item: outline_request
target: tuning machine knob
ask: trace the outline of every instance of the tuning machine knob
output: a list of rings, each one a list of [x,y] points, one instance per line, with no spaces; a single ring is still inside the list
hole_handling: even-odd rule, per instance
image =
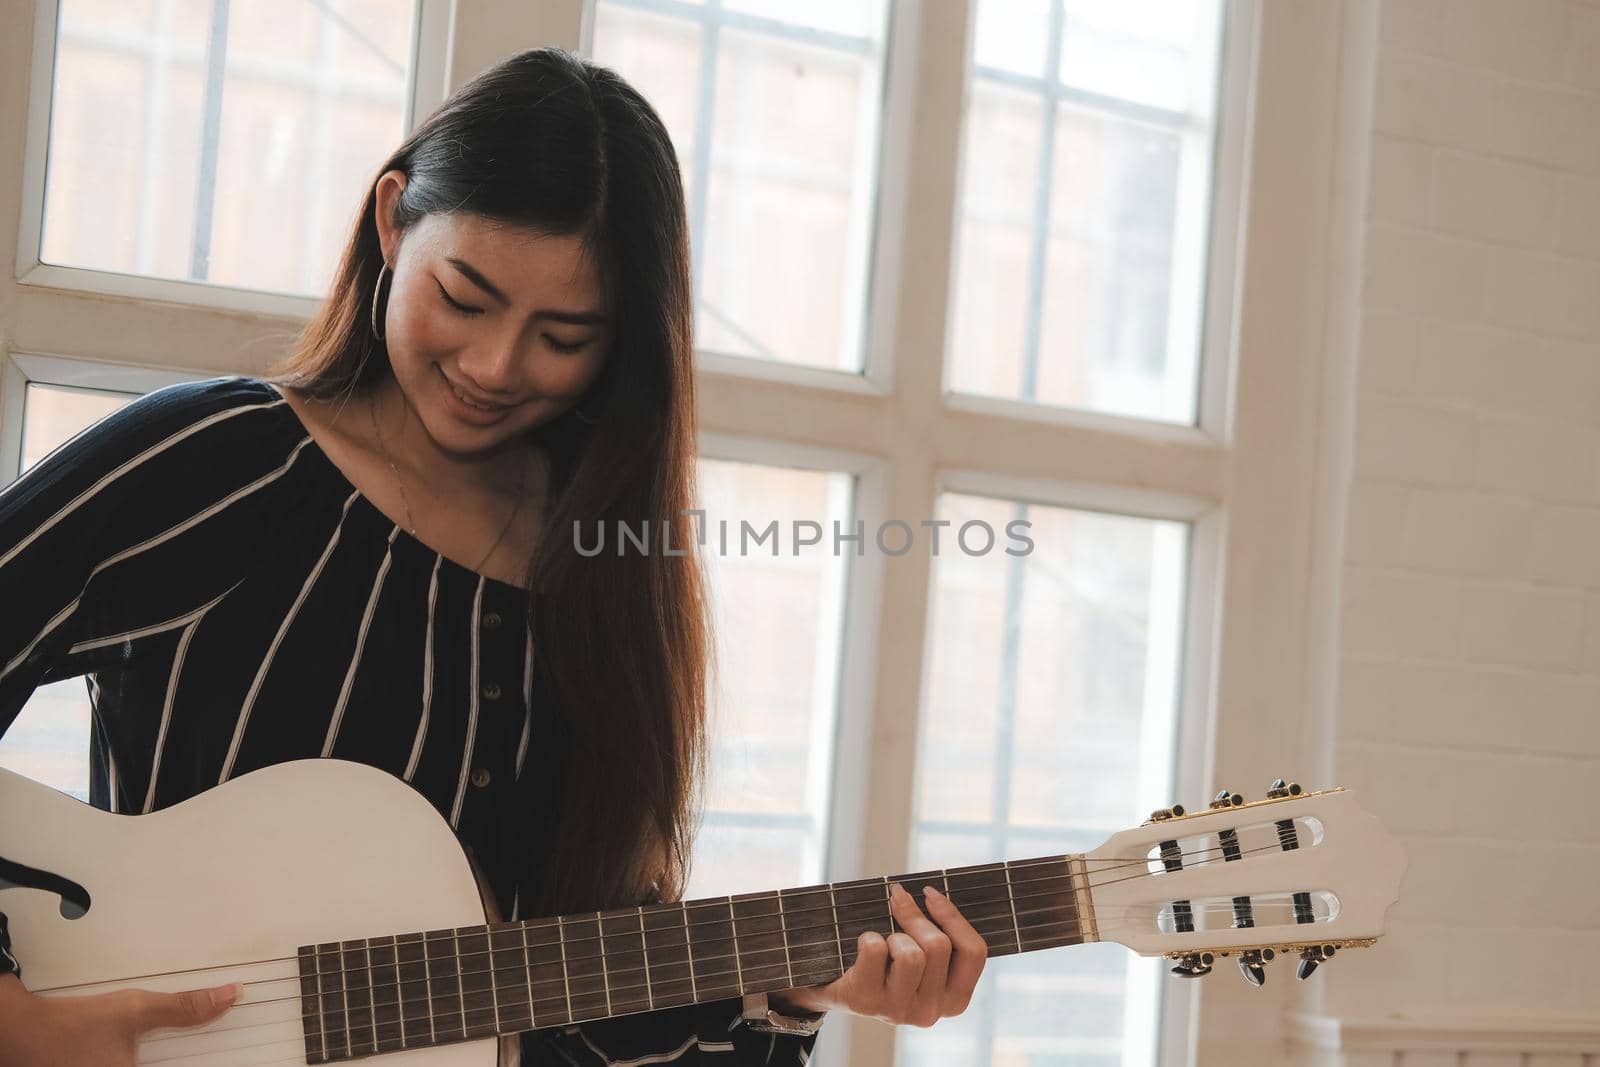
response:
[[[1157,822],[1162,822],[1185,815],[1185,809],[1180,805],[1174,805],[1169,808],[1159,809],[1153,812],[1145,825]]]
[[[1249,983],[1257,987],[1264,986],[1265,976],[1264,963],[1272,960],[1275,956],[1275,951],[1271,948],[1248,950],[1241,953],[1237,961],[1242,975]]]
[[[1298,796],[1304,791],[1298,783],[1286,783],[1284,779],[1280,778],[1274,780],[1266,795],[1270,799],[1274,799],[1291,796]]]
[[[1240,806],[1245,802],[1241,794],[1233,793],[1226,789],[1221,789],[1209,804],[1209,809],[1220,809]]]
[[[1214,961],[1214,956],[1210,951],[1185,955],[1176,965],[1171,968],[1172,973],[1181,977],[1194,978],[1202,976],[1211,972]]]
[[[1301,961],[1297,969],[1297,979],[1303,981],[1310,977],[1320,964],[1333,956],[1337,950],[1335,945],[1310,946],[1300,952],[1299,957]]]

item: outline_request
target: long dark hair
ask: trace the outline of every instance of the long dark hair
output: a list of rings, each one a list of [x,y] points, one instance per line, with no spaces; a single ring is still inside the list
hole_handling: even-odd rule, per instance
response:
[[[603,370],[578,407],[530,432],[551,459],[544,529],[529,569],[529,618],[535,646],[534,722],[540,728],[523,773],[528,851],[519,877],[520,915],[544,915],[679,898],[685,883],[704,760],[705,683],[710,651],[703,579],[695,553],[607,552],[587,558],[574,551],[573,523],[670,527],[673,546],[690,546],[696,428],[689,251],[680,170],[668,133],[650,105],[615,72],[556,48],[517,53],[460,87],[375,172],[399,169],[409,178],[393,212],[402,231],[428,214],[464,212],[546,234],[579,235],[598,268],[616,327]],[[376,225],[376,177],[344,250],[329,297],[269,379],[321,398],[348,397],[390,374],[388,351],[368,326],[382,257]]]

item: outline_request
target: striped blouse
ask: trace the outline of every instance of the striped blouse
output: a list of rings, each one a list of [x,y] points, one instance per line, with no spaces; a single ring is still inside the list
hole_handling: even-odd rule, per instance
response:
[[[522,918],[516,883],[523,829],[518,789],[528,751],[541,730],[533,690],[533,647],[522,589],[479,574],[416,540],[359,492],[317,444],[283,396],[259,378],[231,376],[169,386],[136,399],[61,445],[0,493],[0,730],[5,731],[39,684],[85,675],[91,703],[90,803],[105,810],[137,814],[170,806],[237,775],[282,761],[319,756],[358,761],[390,771],[426,797],[473,852],[504,916]],[[815,1039],[763,1034],[740,1025],[737,999],[536,1031],[522,1040],[526,1064],[804,1064]],[[0,914],[0,973],[22,972],[10,949]]]

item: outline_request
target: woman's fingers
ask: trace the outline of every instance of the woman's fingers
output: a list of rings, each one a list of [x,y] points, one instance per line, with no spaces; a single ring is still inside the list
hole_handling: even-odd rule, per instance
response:
[[[906,1020],[917,1026],[931,1026],[942,1017],[942,1006],[945,1000],[946,977],[952,950],[951,941],[945,932],[925,915],[909,892],[897,883],[891,894],[891,911],[905,935],[913,939],[921,959],[919,979],[908,1002],[896,1001],[905,1008]],[[891,963],[891,978],[895,968]]]
[[[940,1018],[961,1014],[968,1007],[989,951],[983,938],[947,896],[930,886],[923,887],[927,914],[901,885],[893,883],[888,894],[894,929],[887,937],[869,930],[858,936],[856,958],[840,978],[822,988],[821,1006],[841,1006],[854,1013],[877,1018],[892,1024],[934,1025]]]
[[[925,892],[929,913],[939,924],[949,938],[952,946],[952,957],[948,970],[942,1013],[947,1016],[959,1014],[967,1009],[987,958],[987,943],[948,897],[927,886]]]
[[[885,1008],[883,1015],[887,1020],[898,1023],[911,1021],[915,1003],[926,962],[924,953],[913,937],[898,930],[887,937],[890,957],[884,992]]]
[[[134,1003],[133,1022],[138,1031],[142,1031],[158,1027],[188,1027],[203,1024],[222,1014],[234,1004],[243,991],[242,983],[230,983],[230,985],[171,993],[140,990]]]

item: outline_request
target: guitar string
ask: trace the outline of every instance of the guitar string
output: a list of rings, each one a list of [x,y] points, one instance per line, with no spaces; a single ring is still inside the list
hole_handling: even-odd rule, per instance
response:
[[[976,918],[976,923],[986,923],[986,920],[998,920],[998,924],[993,931],[982,931],[986,937],[991,937],[998,933],[1005,931],[1006,921],[1002,914],[997,917],[980,917]],[[825,944],[834,944],[836,951],[839,944],[837,934],[833,937],[826,941],[810,942],[804,942],[801,946],[803,950],[806,947],[820,947]],[[261,981],[251,982],[249,984],[267,984],[267,982],[291,982],[298,981],[298,977],[285,977],[285,979],[261,979]],[[275,1003],[271,1000],[263,1000],[259,1001],[242,1001],[239,1008],[248,1008],[248,1006],[258,1006],[267,1005],[267,1003]],[[370,990],[376,993],[376,989],[389,989],[389,987],[397,987],[401,982],[395,982],[395,984],[378,984],[370,985]],[[466,989],[458,989],[458,1002],[464,1007],[464,997],[469,994]],[[967,907],[972,907],[977,904],[986,904],[1002,902],[999,898],[992,901],[982,901],[970,902]],[[473,1008],[469,1011],[493,1011],[495,1005],[487,1005],[480,1008]],[[1058,877],[1050,878],[1037,878],[1029,881],[1063,880],[1060,874]],[[429,996],[429,1014],[434,1014],[434,1005],[432,995]],[[490,950],[486,949],[479,953],[466,953],[466,955],[490,955]],[[627,985],[628,986],[621,989],[643,989],[644,985]],[[1212,909],[1208,907],[1202,910],[1226,910],[1229,905],[1219,905],[1218,909]],[[773,949],[759,950],[757,952],[779,952],[779,947],[773,947]],[[299,1000],[299,997],[276,998],[284,1001]],[[491,992],[491,990],[475,990],[475,993],[470,993],[471,996],[480,993]],[[578,957],[582,960],[590,960],[590,958],[599,958],[594,955],[587,955],[587,957]],[[1063,925],[1068,920],[1059,920],[1050,925]],[[833,974],[819,974],[815,977],[821,977],[825,980]],[[792,969],[792,960],[786,957],[786,965]],[[1061,861],[1041,861],[1031,865],[1042,865],[1046,862],[1063,862]],[[242,1029],[242,1027],[224,1027],[218,1030],[236,1029]],[[501,949],[501,952],[514,952],[519,949]],[[488,974],[488,971],[475,971],[471,974]],[[1054,909],[1041,909],[1044,910],[1056,910],[1065,905],[1054,905]],[[449,977],[464,977],[464,973],[459,973]],[[699,926],[714,925],[714,923],[698,923]],[[1077,926],[1077,917],[1073,917],[1071,921]],[[646,984],[648,984],[648,970],[645,974],[646,980]],[[1153,875],[1158,872],[1146,872],[1146,875]],[[728,941],[725,936],[725,939],[717,939],[717,941]],[[632,969],[637,969],[642,972],[644,968],[629,968]],[[989,883],[994,886],[1000,885],[1000,883]],[[608,936],[619,936],[619,934],[608,934]],[[877,905],[877,901],[872,901],[872,905]],[[307,1018],[302,1014],[302,1022]],[[411,982],[418,981],[418,979],[411,979]],[[598,990],[593,995],[600,995]],[[970,886],[970,888],[978,888],[978,886]],[[598,937],[594,937],[594,941],[598,941]],[[820,928],[804,928],[807,929],[822,929]],[[769,966],[779,966],[775,963]],[[248,1025],[262,1025],[260,1024],[245,1024]],[[1106,885],[1106,883],[1099,883],[1099,885]],[[1038,936],[1045,936],[1045,934],[1038,934]],[[614,989],[610,993],[617,993]],[[553,998],[546,998],[547,1002]],[[732,958],[726,957],[714,957],[717,958]],[[518,997],[517,1000],[522,1000],[522,997]],[[1029,913],[1037,913],[1037,909],[1035,912],[1026,912]],[[446,954],[445,961],[449,958]],[[859,908],[859,904],[853,906]],[[523,989],[526,989],[526,985],[523,985]],[[1251,849],[1251,851],[1256,851],[1256,849]],[[846,907],[851,907],[851,905],[846,905]],[[715,925],[720,925],[720,923],[715,923]],[[366,1008],[369,1012],[371,1008]],[[366,1029],[371,1029],[371,1027],[366,1027]],[[349,1030],[349,1024],[346,1029]],[[791,951],[788,955],[792,955]]]
[[[650,976],[650,968],[644,967],[622,968],[614,973],[621,975],[630,975],[634,973],[644,973],[645,983],[620,986],[610,985],[608,976],[594,975],[579,976],[587,978],[602,977],[607,986],[581,995],[595,997],[607,996],[608,1000],[614,999],[617,993],[632,990],[646,990],[649,1000]],[[466,1024],[465,1019],[466,1013],[494,1012],[498,1014],[499,1006],[497,1002],[470,1008],[465,1007],[464,997],[470,995],[476,998],[486,993],[494,994],[497,988],[491,988],[471,991],[459,990],[456,995],[463,1007],[459,1013],[463,1019],[462,1040],[469,1039],[465,1032],[469,1025],[488,1025],[486,1024]],[[802,942],[799,946],[790,945],[776,946],[771,948],[754,950],[758,953],[774,953],[782,951],[786,953],[786,966],[794,976],[792,951],[795,947],[804,948],[817,948],[826,945],[832,945],[839,949],[843,948],[837,936],[823,941]],[[324,1036],[344,1034],[348,1047],[350,1035],[358,1029],[364,1031],[370,1030],[374,1031],[397,1026],[403,1028],[404,1022],[403,1018],[397,1023],[378,1023],[375,1018],[368,1024],[351,1027],[348,1023],[348,1013],[346,1025],[343,1029],[324,1030]],[[1071,924],[1076,931],[1078,919],[1075,913],[1071,918],[1036,924],[1030,923],[1030,932],[1035,934],[1035,940],[1045,940],[1063,935],[1059,934],[1050,935],[1035,932],[1048,927]],[[987,942],[994,934],[1003,934],[1008,924],[1008,914],[978,917],[973,923],[975,929],[979,929],[979,924],[998,919],[998,924],[993,931],[979,930]],[[821,963],[830,964],[825,970],[807,974],[807,977],[815,977],[825,981],[839,973],[837,968],[832,965],[833,960],[825,960],[819,957],[801,962],[814,964]],[[518,1007],[523,999],[530,1001],[530,1023],[535,1019],[539,998],[531,997],[531,983],[523,983],[513,987],[530,990],[530,996],[526,998],[519,996],[511,1007]],[[285,1002],[303,999],[299,995],[291,997],[273,998],[263,1000],[237,1003],[236,1007],[254,1007],[276,1002]],[[427,979],[407,979],[394,983],[381,983],[369,985],[367,990],[372,993],[378,989],[396,988],[403,984],[413,984],[418,981],[427,981]],[[455,975],[442,976],[444,980],[465,978],[468,974],[483,976],[490,974],[493,967],[492,955],[489,969],[471,972],[458,971]],[[217,1028],[213,1030],[200,1032],[215,1033],[246,1029],[267,1025],[275,1025],[271,1023],[251,1023],[238,1026]],[[1204,905],[1200,908],[1190,910],[1205,913],[1215,911],[1232,911],[1232,904],[1218,904],[1216,905]],[[1067,906],[1065,903],[1036,909],[1026,909],[1021,913],[1030,915],[1057,910]],[[300,980],[296,976],[277,979],[256,980],[245,984],[267,984],[273,982],[294,982]],[[370,1004],[359,1006],[358,1010],[370,1012],[377,1008],[390,1007],[390,1004]],[[570,1022],[570,997],[544,997],[544,1002],[567,1001]],[[482,952],[468,953],[457,956],[457,960],[472,956],[491,956],[490,949]],[[353,971],[331,972],[344,974],[357,973],[366,973],[372,971],[370,966],[364,970],[359,968]],[[703,958],[708,960],[717,960],[733,958],[730,954]],[[511,952],[522,951],[523,945],[515,948],[506,948],[495,950],[501,952]],[[428,998],[429,1016],[434,1017],[431,990]],[[972,902],[968,905],[979,903],[1004,903],[1000,899]],[[1131,911],[1136,909],[1131,906],[1119,906],[1111,910]],[[1034,899],[1047,894],[1031,894],[1018,899]],[[580,960],[598,959],[599,955],[591,955],[576,958]],[[1153,876],[1159,872],[1146,872],[1132,877]],[[826,928],[822,926],[798,928],[802,930],[816,930]],[[157,1041],[176,1039],[185,1036],[180,1034],[168,1038],[156,1039]],[[1058,880],[1063,876],[1055,876],[1055,879],[1047,878],[1028,880],[1036,881]],[[404,1002],[397,1000],[392,1006],[402,1008]],[[718,972],[711,978],[736,972]],[[762,967],[769,968],[779,967],[776,962]],[[392,1040],[400,1040],[403,1036],[403,1032],[396,1035]],[[385,963],[378,965],[386,968],[395,964]],[[301,1014],[301,1023],[307,1018],[306,1013]],[[1037,948],[1054,947],[1044,945],[1032,946]],[[626,935],[612,934],[607,936],[613,937]],[[729,940],[729,938],[719,938],[711,940]],[[437,959],[451,959],[448,955]],[[689,979],[685,978],[675,980],[681,982]],[[1115,881],[1125,881],[1131,879],[1125,878]],[[1096,909],[1098,913],[1108,909]],[[354,991],[359,992],[361,988],[357,987]],[[998,885],[1004,883],[993,883],[990,885]],[[635,1010],[647,1010],[642,1007]],[[1046,862],[1062,862],[1060,861],[1042,861]],[[1102,885],[1112,883],[1096,883]],[[1276,846],[1263,846],[1267,848]]]
[[[978,900],[968,900],[963,906],[970,909],[980,905],[992,904],[999,905],[1004,909],[1000,916],[986,915],[975,917],[979,919],[1008,918],[1013,910],[1012,901],[1019,903],[1043,897],[1058,897],[1064,894],[1069,896],[1073,890],[1070,871],[1036,878],[1026,878],[980,884],[953,891],[958,896],[980,889],[1036,885],[1043,882],[1065,883],[1058,888],[1038,893],[1015,893]],[[568,948],[593,944],[602,948],[600,952],[576,956],[568,955],[568,959],[580,961],[598,959],[607,954],[602,944],[604,939],[615,939],[632,936],[643,936],[639,930],[621,930],[608,933],[599,933],[577,937],[565,937],[561,940],[526,946],[530,950],[541,948],[555,948],[563,944]],[[474,959],[490,955],[491,951],[505,952],[522,950],[523,946],[495,948],[492,944],[482,950],[448,953],[438,956],[427,957],[427,962]],[[680,929],[690,930],[721,926],[729,922],[725,917],[703,921],[643,931],[646,933],[672,933]],[[785,923],[789,918],[811,914],[824,914],[834,912],[834,908],[828,904],[812,908],[804,908],[791,911],[785,908],[782,913]],[[336,971],[324,972],[323,977],[357,975],[371,971],[373,966],[370,961],[366,967],[342,967]],[[836,924],[830,920],[817,925],[797,927],[787,926],[788,935],[803,931],[816,931],[836,929]],[[888,901],[875,899],[868,901],[861,901],[837,904],[838,909],[871,907],[875,909]],[[1234,909],[1232,903],[1217,903],[1196,909],[1191,906],[1191,911],[1208,912],[1230,912]],[[802,948],[833,944],[839,941],[837,937],[809,942],[791,943],[790,947]],[[731,932],[728,936],[696,939],[690,948],[703,942],[729,941],[733,938]],[[636,910],[606,916],[617,921],[624,921],[637,915]],[[567,927],[580,923],[598,923],[593,916],[566,920]],[[481,934],[472,934],[467,936],[487,938],[493,933],[509,933],[515,931],[513,926]],[[696,953],[695,960],[734,959],[733,953],[719,956],[702,956]],[[778,918],[777,911],[768,914],[743,916],[746,920]],[[1133,911],[1139,906],[1114,906],[1110,908],[1097,908],[1096,913],[1114,911],[1120,908]],[[1105,882],[1088,882],[1091,889],[1131,879],[1124,878]],[[782,946],[769,949],[756,949],[739,955],[749,955],[753,952],[782,951]],[[1277,845],[1270,845],[1240,853],[1244,855],[1250,852],[1277,849]],[[424,962],[422,958],[408,961],[394,961],[406,966]],[[377,945],[380,950],[398,949],[400,942],[393,945]],[[1075,900],[1052,907],[1072,907],[1076,911]],[[1024,914],[1036,914],[1039,909],[1030,912],[1025,909],[1017,913],[1019,917]],[[415,941],[404,944],[425,946],[430,942]],[[377,965],[386,968],[395,964],[387,961]],[[287,979],[262,979],[257,982],[283,981]],[[1169,872],[1146,872],[1145,877]],[[776,929],[762,933],[771,934],[780,932]],[[724,903],[717,903],[717,908],[725,907]],[[363,949],[357,948],[348,951],[357,952]],[[485,971],[475,971],[469,973],[488,973]],[[876,913],[867,918],[877,918]],[[442,938],[430,943],[438,943]],[[825,890],[812,890],[819,893]]]
[[[225,970],[284,962],[296,962],[299,956],[286,956],[179,969],[79,983],[68,986],[45,987],[33,991],[37,993],[53,992],[66,989],[85,990],[100,985],[155,978],[172,977],[189,974],[201,974],[207,971]],[[1081,858],[1088,862],[1113,864],[1112,866],[1092,869],[1087,872],[1090,876],[1130,867],[1146,865],[1153,861],[1151,857],[1109,857],[1091,860],[1080,854],[1067,854],[1062,856],[1046,857],[1012,862],[978,870],[1002,870],[1007,866],[1011,871],[1028,870],[1049,865],[1066,863],[1069,858]],[[884,879],[871,879],[783,891],[791,895],[806,893],[822,893],[831,890],[873,888],[884,884]],[[725,907],[730,897],[702,899],[667,905],[644,905],[658,909],[650,914],[667,914],[674,910],[685,911],[689,908]],[[1205,857],[1210,853],[1223,851],[1219,845],[1179,854],[1184,858]],[[1005,880],[965,887],[955,892],[964,893],[979,889],[994,888],[1007,885]],[[549,929],[549,925],[533,925],[551,923],[549,919],[520,920],[527,929]],[[666,929],[691,929],[701,926],[719,925],[722,920],[713,920],[703,923],[680,924]],[[1280,846],[1274,844],[1243,850],[1241,855],[1276,849]],[[840,907],[860,907],[879,903],[876,899],[838,905]],[[1087,882],[1086,887],[1091,889],[1128,879],[1117,879],[1109,882]],[[1146,871],[1130,877],[1153,876],[1169,873],[1165,871]],[[567,939],[569,945],[600,938],[594,937]],[[910,872],[909,873],[948,876],[949,871]],[[613,913],[612,918],[635,913],[635,908]],[[1023,884],[1041,879],[1018,879],[1015,884]],[[906,876],[891,876],[888,881],[903,881]],[[593,921],[586,917],[573,921],[584,922]],[[829,910],[820,907],[803,911]],[[1045,878],[1060,878],[1064,875],[1052,875]],[[957,873],[970,873],[970,869]],[[802,914],[801,910],[792,914]],[[988,901],[975,901],[982,904]],[[749,916],[756,919],[762,916]]]
[[[491,1003],[466,1006],[463,999],[461,1008],[448,1011],[442,1016],[447,1020],[454,1017],[517,1010],[525,1003],[531,1003],[530,1022],[536,1021],[540,1013],[539,1004],[567,1004],[569,1017],[561,1022],[570,1022],[570,996],[560,995],[539,997],[531,995],[538,980],[512,984],[508,986],[459,991],[448,994],[453,1000],[469,997],[476,999],[488,994],[497,994]],[[437,998],[431,993],[426,999],[429,1009],[427,1015],[419,1014],[410,1019],[404,1019],[403,1006],[422,1002],[401,999],[356,1005],[354,1011],[373,1013],[371,1022],[351,1025],[347,1020],[352,1011],[346,1010],[347,1023],[344,1027],[326,1029],[322,1032],[329,1035],[347,1034],[385,1028],[396,1029],[408,1023],[415,1024],[430,1020],[436,1022],[442,1017],[431,1009]],[[607,984],[600,972],[571,977],[583,980],[602,978],[602,986],[577,994],[581,998],[604,999],[608,994],[614,1003],[622,996],[641,1004],[636,1010],[650,1010],[643,1005],[653,1003],[653,989],[660,981],[652,981],[647,973],[645,983]],[[432,979],[420,977],[402,980],[396,983],[376,983],[370,986],[357,986],[311,995],[326,996],[396,988],[400,986],[452,980],[469,976],[486,977],[491,972],[484,970],[440,976]],[[798,984],[816,984],[798,981],[802,977],[829,980],[839,974],[834,954],[800,960],[801,968],[792,972]],[[1075,935],[1078,931],[1077,916],[1030,924],[1032,940],[1045,941],[1058,937]],[[1005,915],[985,917],[980,923],[992,919],[998,921],[993,930],[984,930],[981,926],[975,927],[988,941],[989,935],[1002,934],[1009,928],[1009,917]],[[236,1007],[252,1007],[303,1000],[305,995],[298,993],[292,996],[271,998],[239,1003]],[[247,1023],[200,1032],[208,1033],[250,1029],[283,1024],[286,1019]],[[402,1013],[399,1018],[385,1022],[376,1020],[377,1010],[390,1008]],[[730,969],[709,974],[696,974],[701,979],[732,979],[737,972]],[[794,961],[786,958],[785,963],[756,964],[757,969],[768,970],[778,968],[792,969]],[[608,972],[617,975],[629,975],[647,972],[645,967],[631,967]],[[299,983],[299,975],[263,981],[257,984],[284,983]],[[1041,933],[1048,927],[1072,926],[1072,933]],[[810,942],[805,947],[837,946],[837,938],[824,941]],[[782,952],[784,948],[775,947],[742,953],[748,955]],[[1029,914],[1059,910],[1059,906],[1030,910]],[[308,1018],[322,1015],[318,1012],[302,1013],[299,1018],[302,1023]],[[519,964],[510,968],[496,969],[522,973],[527,970]],[[683,984],[690,980],[686,977],[666,980],[671,984]],[[524,991],[508,999],[498,995],[514,990]],[[179,1040],[187,1035],[176,1034],[155,1040]],[[1023,949],[1029,951],[1040,948],[1059,947],[1040,944]],[[710,960],[732,959],[731,954],[706,958]],[[464,1029],[488,1023],[464,1023]],[[735,985],[729,995],[738,995],[740,991]],[[515,952],[521,949],[505,949],[497,951]],[[1136,910],[1131,907],[1124,907],[1116,910]],[[659,971],[659,967],[650,967],[651,972]],[[598,959],[592,955],[582,959]],[[548,965],[555,966],[555,961],[549,961]],[[387,969],[391,964],[380,965]]]
[[[418,1026],[426,1022],[429,1026],[428,1045],[440,1045],[495,1036],[507,1036],[493,1027],[504,1024],[498,1022],[501,1006],[494,1004],[466,1007],[464,1003],[460,1010],[449,1012],[442,1016],[434,1014],[431,1010],[432,998],[430,998],[430,1013],[426,1016],[419,1015],[409,1019],[402,1018],[381,1023],[374,1017],[372,1022],[317,1031],[325,1040],[329,1038],[343,1038],[343,1048],[335,1050],[332,1055],[361,1056],[368,1054],[365,1050],[370,1045],[375,1052],[384,1053],[415,1047],[404,1044],[406,1038],[414,1036],[420,1038],[422,1034],[410,1035],[404,1030],[407,1025]],[[516,1033],[553,1026],[566,1025],[589,1020],[573,1018],[570,997],[557,996],[540,998],[518,997],[515,1003],[503,1007],[509,1010],[519,1008],[524,1002],[531,1003],[529,1026],[520,1026],[520,1018],[513,1019],[509,1033]],[[203,1034],[232,1033],[272,1026],[282,1026],[289,1022],[286,1018],[268,1021],[171,1034],[140,1043],[142,1049],[167,1041],[183,1040]],[[568,1005],[567,1018],[535,1026],[539,1012],[537,1006],[541,1003],[564,1003]],[[303,1038],[282,1038],[268,1042],[245,1044],[231,1044],[223,1047],[228,1051],[236,1051],[292,1041],[302,1044]],[[440,1039],[434,1036],[438,1022],[449,1022],[459,1016],[462,1024],[452,1028]],[[581,998],[596,999],[596,1007],[606,999],[607,992],[601,988],[579,994]],[[496,1023],[492,1024],[487,1020],[480,1022],[467,1022],[467,1016],[496,1011]],[[235,1006],[246,1007],[302,999],[297,996],[250,1002]],[[650,1010],[642,1000],[621,1014],[632,1014]],[[643,989],[643,986],[613,987],[609,991],[610,999],[614,1001],[621,989]],[[194,1055],[215,1053],[214,1049],[204,1053],[185,1054],[151,1062],[168,1062]],[[1076,918],[1059,920],[1040,926],[1057,926],[1071,923],[1076,930]],[[382,1049],[377,1046],[389,1042],[402,1042],[397,1048]],[[372,1005],[373,1008],[400,1007],[400,1001],[393,1004]],[[485,989],[463,994],[471,997],[491,991]],[[822,977],[822,971],[812,975],[802,971],[799,977]],[[477,1034],[468,1031],[487,1026],[485,1032]],[[307,1017],[303,1013],[297,1021],[303,1025]],[[1034,948],[1062,947],[1040,944]],[[731,976],[736,972],[726,971],[717,974]],[[1057,935],[1041,935],[1041,939],[1063,936]],[[1010,925],[1008,921],[997,929],[1004,930]],[[591,979],[601,976],[595,974],[580,977]],[[298,981],[286,977],[275,981]],[[683,1005],[669,1004],[661,1007],[674,1007]],[[835,968],[828,971],[830,975],[837,973]],[[357,1045],[361,1051],[351,1051]],[[357,1010],[370,1010],[364,1006]],[[779,965],[765,965],[773,968]],[[732,995],[739,995],[737,989]]]

